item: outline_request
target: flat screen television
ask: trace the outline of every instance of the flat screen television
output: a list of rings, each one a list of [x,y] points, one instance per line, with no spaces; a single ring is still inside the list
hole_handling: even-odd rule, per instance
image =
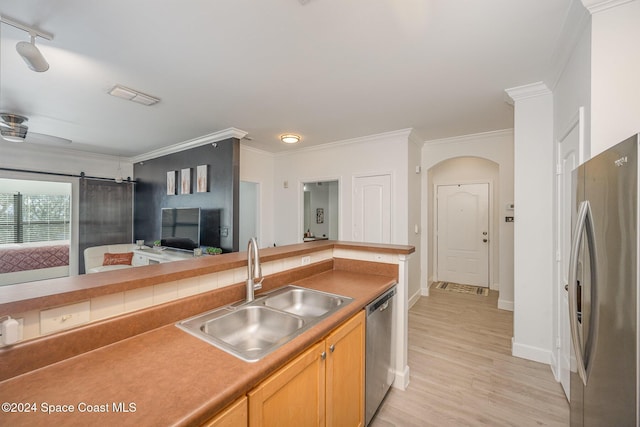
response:
[[[192,250],[200,246],[200,208],[162,208],[161,227],[161,245],[177,249],[188,250]]]

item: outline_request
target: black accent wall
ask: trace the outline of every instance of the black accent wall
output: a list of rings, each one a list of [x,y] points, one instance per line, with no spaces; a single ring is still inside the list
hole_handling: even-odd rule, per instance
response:
[[[201,207],[201,241],[205,233],[210,240],[212,235],[219,235],[220,245],[224,252],[239,251],[239,169],[240,141],[234,137],[226,140],[201,146],[134,164],[134,177],[136,181],[134,219],[134,240],[143,239],[149,245],[160,239],[161,227],[161,209],[167,207],[177,208],[190,207]],[[196,193],[196,168],[201,165],[208,165],[207,176],[207,192]],[[181,194],[180,186],[181,169],[191,168],[191,194]],[[176,195],[167,195],[167,173],[171,171],[178,171],[176,175]]]

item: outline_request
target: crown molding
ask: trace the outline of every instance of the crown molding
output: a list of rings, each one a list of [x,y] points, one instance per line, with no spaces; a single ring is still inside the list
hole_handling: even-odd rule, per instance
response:
[[[412,131],[408,136],[408,140],[414,144],[419,148],[422,148],[425,142],[422,138],[420,138],[418,134],[414,131]]]
[[[205,135],[189,140],[148,152],[140,155],[128,158],[127,160],[133,163],[135,163],[152,159],[179,152],[211,143],[220,141],[232,138],[236,138],[240,140],[245,137],[248,133],[236,128],[229,128],[224,130]]]
[[[387,132],[361,137],[326,143],[298,149],[290,151],[280,152],[275,154],[276,157],[282,157],[294,154],[319,151],[349,145],[370,142],[382,139],[396,138],[396,137],[409,139],[410,135],[413,130],[412,128],[408,128],[400,130]]]
[[[512,105],[516,102],[526,99],[547,95],[551,95],[552,93],[544,82],[538,82],[530,84],[507,89],[506,88],[505,92],[507,96],[506,102]]]
[[[253,152],[257,154],[273,157],[276,155],[272,152],[267,151],[259,148],[254,147],[249,145],[243,141],[241,141],[240,146],[242,150]]]
[[[600,12],[628,3],[635,1],[636,0],[581,0],[582,4],[586,7],[588,11],[592,14]]]
[[[465,143],[473,142],[477,142],[484,139],[500,137],[507,136],[513,136],[513,129],[511,128],[506,129],[470,134],[464,135],[433,140],[424,141],[425,146],[430,146],[442,144]]]

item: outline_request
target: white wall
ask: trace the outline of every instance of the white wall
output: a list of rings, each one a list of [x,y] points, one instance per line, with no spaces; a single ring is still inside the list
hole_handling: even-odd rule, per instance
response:
[[[409,308],[415,303],[422,294],[422,288],[424,284],[421,273],[421,268],[422,248],[421,241],[424,230],[421,213],[422,205],[422,176],[424,172],[422,168],[421,153],[423,142],[412,133],[409,137],[407,164],[408,205],[407,244],[415,246],[415,251],[409,263],[409,279],[410,277],[408,292],[409,300]],[[418,172],[415,168],[419,168]]]
[[[515,212],[514,235],[514,334],[512,351],[514,355],[545,363],[551,363],[552,341],[552,304],[554,260],[553,224],[554,180],[553,95],[543,83],[538,83],[506,90],[515,104],[514,121],[514,194]]]
[[[588,11],[580,4],[575,4],[572,9],[573,19],[573,30],[565,34],[563,42],[571,46],[569,53],[564,57],[559,59],[557,66],[561,71],[552,89],[554,105],[553,109],[554,135],[555,147],[563,139],[572,126],[579,126],[583,131],[582,161],[588,160],[590,151],[591,85],[591,20]],[[562,338],[560,319],[561,309],[567,310],[561,304],[565,304],[566,294],[558,261],[554,265],[554,289],[552,293],[552,343]],[[554,220],[553,239],[556,244],[555,248],[563,256],[560,246],[559,227],[557,223],[559,217],[556,213],[561,205],[556,192],[554,210],[551,214]],[[559,379],[561,356],[557,346],[552,346],[552,361],[551,365],[555,375]],[[571,342],[561,342],[561,347],[571,346]],[[559,164],[557,149],[555,164]],[[570,216],[572,211],[564,214]],[[562,171],[569,174],[573,171]],[[581,117],[580,109],[584,110]]]
[[[240,169],[239,173],[241,181],[258,183],[259,194],[258,197],[258,203],[260,207],[258,228],[259,232],[258,240],[261,247],[267,247],[271,246],[275,243],[273,222],[274,208],[273,180],[274,170],[274,158],[273,154],[252,148],[240,144]],[[244,243],[240,242],[240,251],[245,250]]]
[[[0,167],[4,168],[23,169],[77,175],[83,172],[89,176],[96,176],[110,178],[115,178],[120,164],[124,179],[128,176],[133,177],[133,165],[126,159],[120,159],[114,156],[95,154],[79,151],[59,149],[53,149],[43,145],[32,145],[25,143],[14,143],[6,142],[0,139],[0,149],[2,154],[0,158]]]
[[[260,246],[259,235],[259,227],[260,207],[258,198],[260,189],[260,184],[252,182],[240,181],[239,196],[239,250],[245,250],[247,244],[252,237],[258,237],[258,246]]]
[[[419,165],[418,149],[421,143],[412,136],[410,130],[402,130],[297,150],[293,152],[274,155],[274,175],[273,229],[277,245],[291,244],[302,241],[303,199],[302,183],[306,182],[339,180],[339,222],[338,239],[352,241],[353,178],[357,176],[380,174],[390,174],[392,178],[391,208],[392,206],[391,244],[415,245],[417,254],[420,250],[420,238],[414,231],[414,225],[420,226],[420,175],[415,175],[415,166]],[[420,264],[418,255],[414,254],[409,265],[408,298],[420,293]]]
[[[592,14],[591,88],[592,115],[591,128],[591,151],[593,156],[640,131],[640,57],[638,45],[640,38],[640,1],[637,0]]]
[[[352,231],[352,178],[358,175],[388,173],[392,174],[392,202],[393,212],[391,236],[392,243],[407,244],[407,160],[408,131],[399,131],[314,147],[276,155],[274,166],[274,231],[278,245],[292,244],[301,241],[303,197],[302,183],[306,182],[339,180],[340,205],[339,239],[351,241]]]
[[[513,211],[506,210],[506,204],[514,202],[514,193],[513,180],[514,173],[513,152],[513,130],[507,130],[498,131],[432,141],[428,141],[422,148],[422,165],[425,172],[444,161],[462,157],[472,157],[490,160],[498,165],[499,174],[497,180],[494,184],[494,195],[497,205],[495,214],[498,219],[494,234],[498,240],[498,271],[494,273],[494,286],[500,289],[499,307],[505,309],[513,309],[513,223],[506,223],[499,219],[505,216],[513,216]],[[433,203],[432,192],[434,183],[430,180],[428,173],[423,173],[422,180],[422,223],[425,224],[421,242],[422,250],[423,294],[427,294],[426,286],[432,279],[433,270],[431,261],[432,259],[433,239],[430,234],[433,229],[433,216],[429,214],[433,211]],[[474,176],[478,174],[478,170],[467,171],[459,169],[461,176]]]

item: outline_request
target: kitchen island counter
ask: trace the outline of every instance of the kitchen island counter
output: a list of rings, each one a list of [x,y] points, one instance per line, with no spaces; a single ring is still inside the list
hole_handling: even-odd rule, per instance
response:
[[[18,376],[0,383],[0,401],[15,405],[0,413],[0,424],[16,426],[61,425],[199,425],[244,394],[302,351],[321,339],[396,282],[397,277],[334,269],[292,282],[297,285],[354,298],[351,302],[307,331],[257,362],[247,363],[178,329],[173,323]]]

